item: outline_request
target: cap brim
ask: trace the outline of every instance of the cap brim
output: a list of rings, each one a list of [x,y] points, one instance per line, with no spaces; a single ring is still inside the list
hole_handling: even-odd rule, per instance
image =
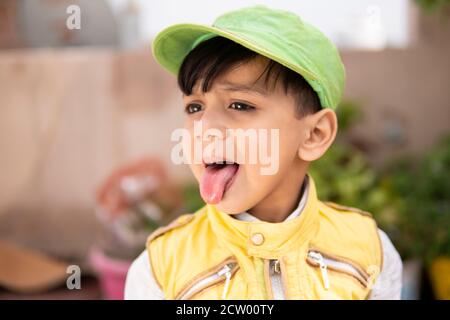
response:
[[[308,81],[314,81],[317,77],[307,70],[286,61],[282,59],[272,52],[253,42],[245,38],[241,35],[237,35],[225,30],[212,26],[197,24],[175,24],[161,31],[154,40],[152,44],[152,52],[156,60],[165,68],[170,72],[177,75],[180,67],[184,59],[193,48],[200,38],[211,36],[221,36],[231,40],[247,48],[281,64],[299,73]]]

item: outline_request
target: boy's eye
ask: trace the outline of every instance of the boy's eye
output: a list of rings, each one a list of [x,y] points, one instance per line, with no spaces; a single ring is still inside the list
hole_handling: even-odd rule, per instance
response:
[[[186,113],[191,114],[196,112],[201,111],[202,107],[200,104],[195,104],[196,103],[192,104],[188,104],[185,109]]]
[[[241,111],[249,111],[255,109],[254,107],[244,103],[238,102],[233,102],[229,107],[229,108]]]

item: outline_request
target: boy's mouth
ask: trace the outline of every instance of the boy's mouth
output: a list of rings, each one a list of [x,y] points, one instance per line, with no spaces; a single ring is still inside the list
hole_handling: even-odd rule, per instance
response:
[[[235,177],[237,174],[239,168],[239,164],[232,162],[217,161],[217,162],[204,163],[205,167],[205,170],[201,179],[200,186],[200,192],[203,199],[206,203],[211,204],[215,204],[219,203],[222,199],[225,193],[229,188],[234,181]]]

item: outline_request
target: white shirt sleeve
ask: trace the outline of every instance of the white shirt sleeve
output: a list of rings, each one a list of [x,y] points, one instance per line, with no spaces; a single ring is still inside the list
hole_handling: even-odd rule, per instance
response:
[[[379,229],[379,234],[382,245],[383,253],[383,268],[372,288],[369,300],[398,300],[401,298],[402,278],[402,261],[397,251],[388,237],[383,231]]]
[[[128,271],[125,285],[124,300],[164,300],[164,294],[158,285],[153,275],[152,269],[149,260],[148,254],[145,249],[133,262]]]
[[[400,299],[401,295],[402,277],[402,262],[398,253],[388,237],[382,230],[379,230],[383,251],[383,268],[372,289],[369,300],[395,300]],[[129,300],[164,300],[164,294],[156,282],[154,278],[149,260],[147,251],[145,249],[132,264],[128,272],[125,287],[124,299]]]

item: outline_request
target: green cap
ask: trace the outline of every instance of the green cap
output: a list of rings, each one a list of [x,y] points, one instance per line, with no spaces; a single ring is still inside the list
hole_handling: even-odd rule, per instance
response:
[[[153,54],[157,61],[170,72],[176,75],[185,57],[201,42],[216,36],[221,36],[229,39],[261,55],[271,59],[302,75],[305,79],[317,93],[322,107],[335,109],[339,103],[343,92],[345,79],[345,71],[337,49],[326,36],[314,27],[304,22],[296,14],[286,11],[271,9],[262,5],[257,5],[225,13],[217,18],[212,26],[197,24],[175,24],[164,29],[154,39],[152,47]]]

